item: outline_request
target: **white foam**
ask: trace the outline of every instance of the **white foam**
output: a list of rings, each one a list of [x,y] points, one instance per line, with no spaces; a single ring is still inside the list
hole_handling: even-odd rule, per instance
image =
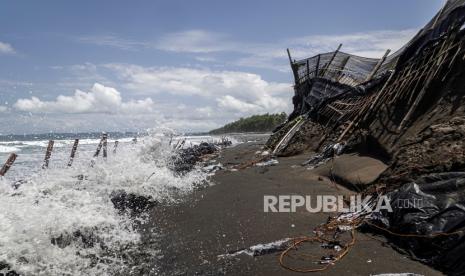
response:
[[[18,152],[22,150],[20,148],[16,146],[12,146],[0,145],[0,153],[7,153]]]
[[[119,214],[114,208],[110,198],[111,191],[120,190],[140,195],[150,196],[159,201],[173,201],[181,194],[192,192],[197,183],[205,182],[207,174],[197,169],[183,176],[177,176],[166,167],[173,153],[166,138],[158,136],[140,138],[138,144],[124,143],[118,147],[117,154],[110,154],[106,162],[102,159],[97,159],[94,167],[89,167],[91,151],[81,152],[71,168],[66,168],[65,164],[53,166],[47,171],[40,170],[31,176],[17,189],[12,188],[13,179],[0,178],[0,254],[0,260],[9,264],[13,270],[24,275],[110,275],[123,270],[125,266],[121,260],[108,252],[118,252],[123,249],[137,246],[141,237],[135,230],[128,216]],[[88,248],[77,239],[71,240],[70,244],[62,248],[52,244],[51,239],[56,238],[63,234],[71,235],[77,231],[91,230],[92,234],[109,249],[103,250],[98,242]],[[67,149],[52,156],[62,161],[66,159],[68,153]],[[91,255],[107,260],[91,266]],[[83,180],[78,180],[77,175],[84,175]]]

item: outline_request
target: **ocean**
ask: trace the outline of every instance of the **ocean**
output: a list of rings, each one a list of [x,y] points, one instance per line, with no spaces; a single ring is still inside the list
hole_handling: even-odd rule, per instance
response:
[[[165,131],[152,131],[146,134],[124,133],[108,133],[108,158],[92,157],[100,140],[99,133],[2,136],[0,140],[0,162],[4,162],[11,152],[15,152],[18,156],[16,162],[4,177],[0,177],[0,270],[13,270],[23,275],[127,275],[133,268],[134,263],[128,260],[128,252],[140,250],[139,246],[140,236],[135,227],[136,223],[143,223],[147,218],[142,215],[135,218],[125,213],[117,212],[111,201],[112,192],[120,191],[150,197],[159,202],[174,202],[200,185],[209,185],[208,174],[199,167],[181,176],[174,173],[167,166],[175,152],[171,146],[181,139],[186,139],[185,147],[205,141],[219,140],[221,137],[207,136],[177,136],[173,138],[171,134]],[[49,138],[55,141],[48,169],[42,169],[45,152]],[[67,166],[71,149],[75,138],[81,139],[72,167]],[[155,255],[159,254],[159,248],[144,248],[146,254]],[[113,149],[116,139],[119,143],[114,153]],[[137,144],[132,140],[137,136]]]

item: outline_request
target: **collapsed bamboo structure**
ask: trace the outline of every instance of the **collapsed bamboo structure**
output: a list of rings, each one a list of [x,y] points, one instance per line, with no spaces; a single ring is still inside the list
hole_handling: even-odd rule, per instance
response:
[[[333,142],[342,142],[350,139],[352,135],[362,129],[367,131],[389,150],[395,147],[401,137],[424,110],[423,106],[428,106],[428,100],[435,97],[433,89],[448,79],[453,66],[464,60],[464,34],[462,26],[465,22],[465,0],[449,0],[437,15],[408,43],[404,47],[392,54],[388,48],[379,59],[362,57],[341,52],[342,44],[333,52],[319,54],[312,57],[296,61],[291,58],[291,50],[287,50],[292,71],[295,79],[293,103],[295,108],[288,118],[289,123],[301,116],[324,127],[324,135],[319,147],[329,139]],[[290,126],[286,131],[279,133],[279,138],[271,147],[278,154],[286,147],[291,135],[299,132],[294,127],[290,133]]]

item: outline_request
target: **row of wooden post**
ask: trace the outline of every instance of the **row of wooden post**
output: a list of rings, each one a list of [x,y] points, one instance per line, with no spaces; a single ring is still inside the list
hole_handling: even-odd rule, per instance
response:
[[[108,135],[105,133],[103,133],[101,139],[93,156],[94,158],[98,157],[101,150],[103,153],[103,158],[107,159],[107,153]],[[15,153],[11,153],[9,157],[3,166],[0,170],[0,176],[4,176],[8,171],[14,163],[18,155]],[[43,170],[48,168],[54,144],[54,140],[49,140],[45,155],[44,161],[42,167]],[[72,147],[69,161],[67,165],[68,167],[72,166],[75,156],[79,143],[79,139],[75,139]],[[119,142],[116,140],[114,146],[113,151],[114,155],[116,153]],[[94,163],[92,162],[91,167]]]

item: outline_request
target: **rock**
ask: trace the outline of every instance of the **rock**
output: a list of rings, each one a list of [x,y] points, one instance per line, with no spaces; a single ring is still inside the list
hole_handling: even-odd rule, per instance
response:
[[[215,144],[209,143],[204,142],[199,145],[195,145],[195,146],[179,150],[177,155],[173,159],[172,166],[171,164],[170,168],[177,173],[182,174],[186,173],[192,170],[199,161],[202,161],[202,156],[205,156],[216,153],[218,149]]]
[[[64,248],[68,246],[73,242],[81,243],[84,248],[90,248],[94,247],[98,243],[103,245],[92,229],[83,229],[81,230],[77,230],[72,233],[63,233],[56,237],[51,237],[51,243],[61,248]]]
[[[120,210],[118,211],[125,212],[130,211],[132,215],[136,215],[149,210],[157,205],[157,202],[153,198],[149,196],[145,196],[137,195],[130,193],[129,195],[126,191],[122,190],[112,192],[110,196],[115,209]]]
[[[8,264],[2,261],[0,261],[0,276],[17,276],[21,275],[17,273],[13,270],[11,270],[11,266]]]

